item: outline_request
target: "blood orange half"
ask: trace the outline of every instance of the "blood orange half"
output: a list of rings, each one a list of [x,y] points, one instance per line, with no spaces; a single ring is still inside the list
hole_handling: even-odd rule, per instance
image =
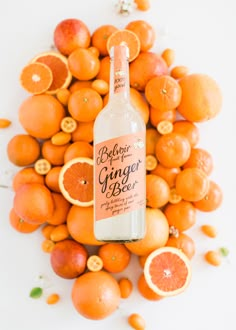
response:
[[[53,78],[52,82],[50,86],[47,91],[47,93],[52,94],[56,94],[57,91],[62,88],[67,88],[71,82],[72,78],[72,75],[68,67],[68,62],[67,57],[61,54],[54,51],[50,51],[52,52],[47,52],[41,53],[34,57],[31,62],[34,63],[42,63],[49,67],[51,70]]]
[[[191,276],[191,268],[190,261],[184,253],[180,249],[173,247],[167,247],[167,246],[155,250],[147,257],[144,268],[144,275],[147,283],[150,288],[156,293],[161,296],[172,296],[180,293],[184,291],[190,282]]]
[[[79,157],[71,160],[66,163],[62,168],[59,175],[59,185],[61,192],[66,199],[72,204],[85,207],[93,205],[93,160],[89,158],[85,157]]]

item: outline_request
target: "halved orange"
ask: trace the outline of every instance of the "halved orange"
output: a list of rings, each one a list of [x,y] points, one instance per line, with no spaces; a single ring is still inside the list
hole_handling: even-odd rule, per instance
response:
[[[89,158],[85,157],[77,157],[67,162],[61,169],[59,176],[59,185],[61,192],[66,199],[71,203],[78,206],[87,207],[93,205],[93,160]]]
[[[42,63],[30,63],[23,68],[20,75],[20,82],[22,87],[28,92],[34,94],[39,94],[43,93],[47,91],[51,85],[53,80],[53,76],[52,72],[49,67]]]
[[[129,30],[125,29],[121,29],[123,30],[118,30],[112,33],[109,37],[107,41],[107,49],[109,53],[112,46],[122,45],[126,45],[129,49],[129,62],[133,61],[139,54],[140,52],[140,40],[137,35],[133,32]]]
[[[144,275],[147,283],[150,288],[156,293],[161,296],[172,296],[178,294],[182,292],[186,289],[190,282],[191,276],[191,266],[190,261],[186,255],[179,249],[174,247],[169,247],[165,246],[157,249],[152,252],[147,258],[145,262],[144,269]]]
[[[48,90],[47,89],[47,93],[52,94],[56,94],[57,91],[62,88],[67,88],[70,84],[72,79],[72,75],[68,67],[68,62],[67,57],[61,54],[54,51],[50,52],[44,52],[39,54],[33,58],[31,62],[34,63],[42,63],[49,67],[51,70],[53,78],[52,82]]]

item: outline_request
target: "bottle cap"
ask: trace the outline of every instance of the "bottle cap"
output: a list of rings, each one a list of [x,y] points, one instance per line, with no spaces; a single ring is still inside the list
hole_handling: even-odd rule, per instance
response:
[[[111,47],[110,52],[110,57],[113,58],[114,56],[114,54],[119,54],[119,56],[125,56],[128,60],[129,56],[129,49],[127,45],[125,44],[119,44],[121,45],[116,45]]]

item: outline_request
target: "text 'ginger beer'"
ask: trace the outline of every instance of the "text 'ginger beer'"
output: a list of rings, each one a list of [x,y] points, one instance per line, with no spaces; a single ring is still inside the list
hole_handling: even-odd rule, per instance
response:
[[[146,126],[139,112],[130,104],[129,93],[130,89],[129,80],[129,51],[127,47],[123,45],[111,47],[110,56],[110,87],[108,104],[104,108],[98,115],[95,121],[94,128],[94,232],[97,239],[101,241],[111,242],[122,242],[135,241],[144,237],[145,231],[146,187],[145,183],[146,177],[145,157],[146,135]]]

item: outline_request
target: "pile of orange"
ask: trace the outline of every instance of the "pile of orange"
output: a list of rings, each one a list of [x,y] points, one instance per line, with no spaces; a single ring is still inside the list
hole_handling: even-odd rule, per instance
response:
[[[76,19],[69,19],[60,22],[55,28],[54,41],[57,51],[50,51],[38,54],[23,68],[20,77],[21,84],[30,94],[19,107],[18,115],[25,134],[16,135],[9,141],[7,149],[9,160],[20,168],[12,182],[15,195],[9,218],[12,226],[21,233],[30,233],[36,230],[41,230],[43,235],[42,249],[50,254],[53,268],[66,278],[73,278],[72,299],[76,310],[86,317],[92,319],[102,319],[117,310],[120,300],[130,296],[133,286],[131,278],[120,282],[113,277],[114,272],[121,280],[123,271],[128,266],[132,255],[138,257],[142,269],[136,288],[145,299],[157,300],[185,289],[191,272],[188,262],[194,255],[196,247],[194,240],[186,231],[195,225],[198,212],[211,212],[220,207],[223,195],[220,186],[210,178],[213,168],[213,158],[210,152],[199,146],[201,122],[214,118],[221,111],[222,97],[218,84],[206,74],[190,74],[187,67],[174,65],[174,51],[166,48],[161,55],[152,50],[155,42],[155,31],[149,23],[141,20],[131,22],[121,30],[112,25],[102,25],[91,33],[85,23]],[[131,102],[141,114],[147,126],[146,133],[146,152],[147,160],[146,193],[147,199],[146,222],[147,230],[144,238],[138,242],[122,244],[103,243],[96,240],[93,233],[93,124],[96,117],[108,101],[109,93],[109,50],[112,45],[121,42],[127,44],[130,50],[130,90]],[[163,266],[163,255],[174,262],[182,261],[182,265],[174,276],[179,277],[183,275],[186,279],[177,290],[170,288],[174,280],[164,283],[156,276],[154,281],[151,277],[149,265],[155,261]],[[80,265],[73,265],[73,254],[80,253]],[[68,241],[74,242],[73,253],[67,252]],[[94,246],[93,256],[89,255],[87,246]],[[57,253],[63,253],[63,260],[57,261],[56,257]],[[92,257],[87,265],[88,257]]]

